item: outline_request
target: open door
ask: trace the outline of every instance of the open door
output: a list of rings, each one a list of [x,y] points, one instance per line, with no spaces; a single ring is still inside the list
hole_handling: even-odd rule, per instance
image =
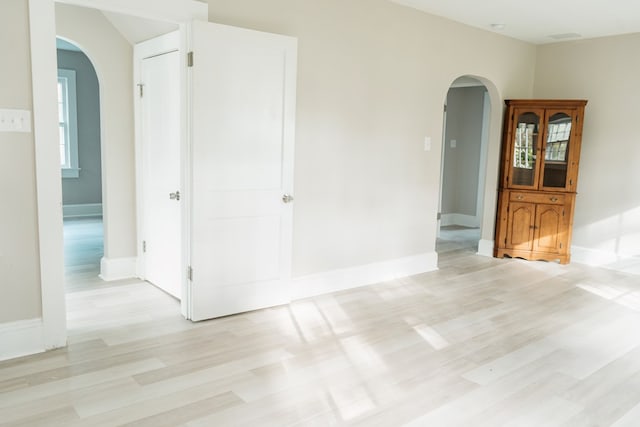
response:
[[[292,38],[204,22],[193,22],[191,30],[192,64],[189,74],[191,101],[191,145],[190,308],[189,318],[197,321],[287,303],[290,296],[293,169],[296,67],[296,40]]]

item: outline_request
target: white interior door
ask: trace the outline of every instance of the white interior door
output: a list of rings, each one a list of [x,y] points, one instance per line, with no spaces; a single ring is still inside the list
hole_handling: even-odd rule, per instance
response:
[[[194,59],[190,80],[192,91],[192,136],[191,265],[192,269],[190,317],[195,321],[286,303],[290,300],[288,285],[291,273],[291,250],[292,204],[286,195],[292,195],[296,66],[296,41],[292,38],[203,22],[193,22],[191,40]]]
[[[176,298],[181,299],[181,234],[180,165],[180,56],[178,50],[142,59],[140,72],[143,95],[141,100],[143,205],[143,266],[145,279]]]

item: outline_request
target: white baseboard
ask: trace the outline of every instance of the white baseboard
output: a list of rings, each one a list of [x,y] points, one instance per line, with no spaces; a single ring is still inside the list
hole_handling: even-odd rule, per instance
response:
[[[117,258],[109,258],[103,257],[101,260],[101,272],[99,276],[103,281],[112,281],[137,277],[137,257]]]
[[[480,227],[480,221],[477,216],[473,216],[455,213],[449,214],[441,214],[441,226],[445,226],[456,225],[467,227],[476,228]]]
[[[99,217],[103,216],[102,203],[95,203],[93,204],[71,204],[63,205],[63,217],[66,218]]]
[[[640,275],[640,255],[635,255],[617,254],[613,252],[599,250],[576,246],[571,246],[571,262],[600,267],[630,274]]]
[[[627,258],[620,256],[615,253],[576,246],[571,246],[571,262],[575,262],[592,266],[603,266],[616,263]]]
[[[299,277],[292,280],[291,293],[291,299],[295,300],[337,291],[345,290],[431,271],[437,270],[438,256],[436,252],[432,252],[423,254],[382,262],[347,268]]]
[[[495,244],[494,240],[481,239],[478,243],[478,248],[477,255],[485,256],[489,257],[493,257],[494,251],[494,246]]]
[[[8,323],[0,324],[0,361],[27,355],[44,352],[45,350],[42,319],[36,319],[24,320]]]

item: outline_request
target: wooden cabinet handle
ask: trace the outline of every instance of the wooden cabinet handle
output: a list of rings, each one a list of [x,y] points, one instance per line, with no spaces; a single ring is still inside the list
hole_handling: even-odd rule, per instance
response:
[[[521,195],[519,195],[515,198],[518,200],[522,200],[525,198]]]
[[[550,201],[554,202],[558,201],[558,198],[556,197],[552,197],[551,196]]]

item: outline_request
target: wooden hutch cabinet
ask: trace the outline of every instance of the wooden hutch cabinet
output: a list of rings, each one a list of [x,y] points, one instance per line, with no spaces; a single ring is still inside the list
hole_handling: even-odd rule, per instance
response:
[[[559,261],[562,265],[570,262],[570,248],[582,133],[584,110],[587,100],[506,100],[506,110],[502,149],[501,174],[499,192],[494,256],[499,257],[509,256],[533,260]]]

